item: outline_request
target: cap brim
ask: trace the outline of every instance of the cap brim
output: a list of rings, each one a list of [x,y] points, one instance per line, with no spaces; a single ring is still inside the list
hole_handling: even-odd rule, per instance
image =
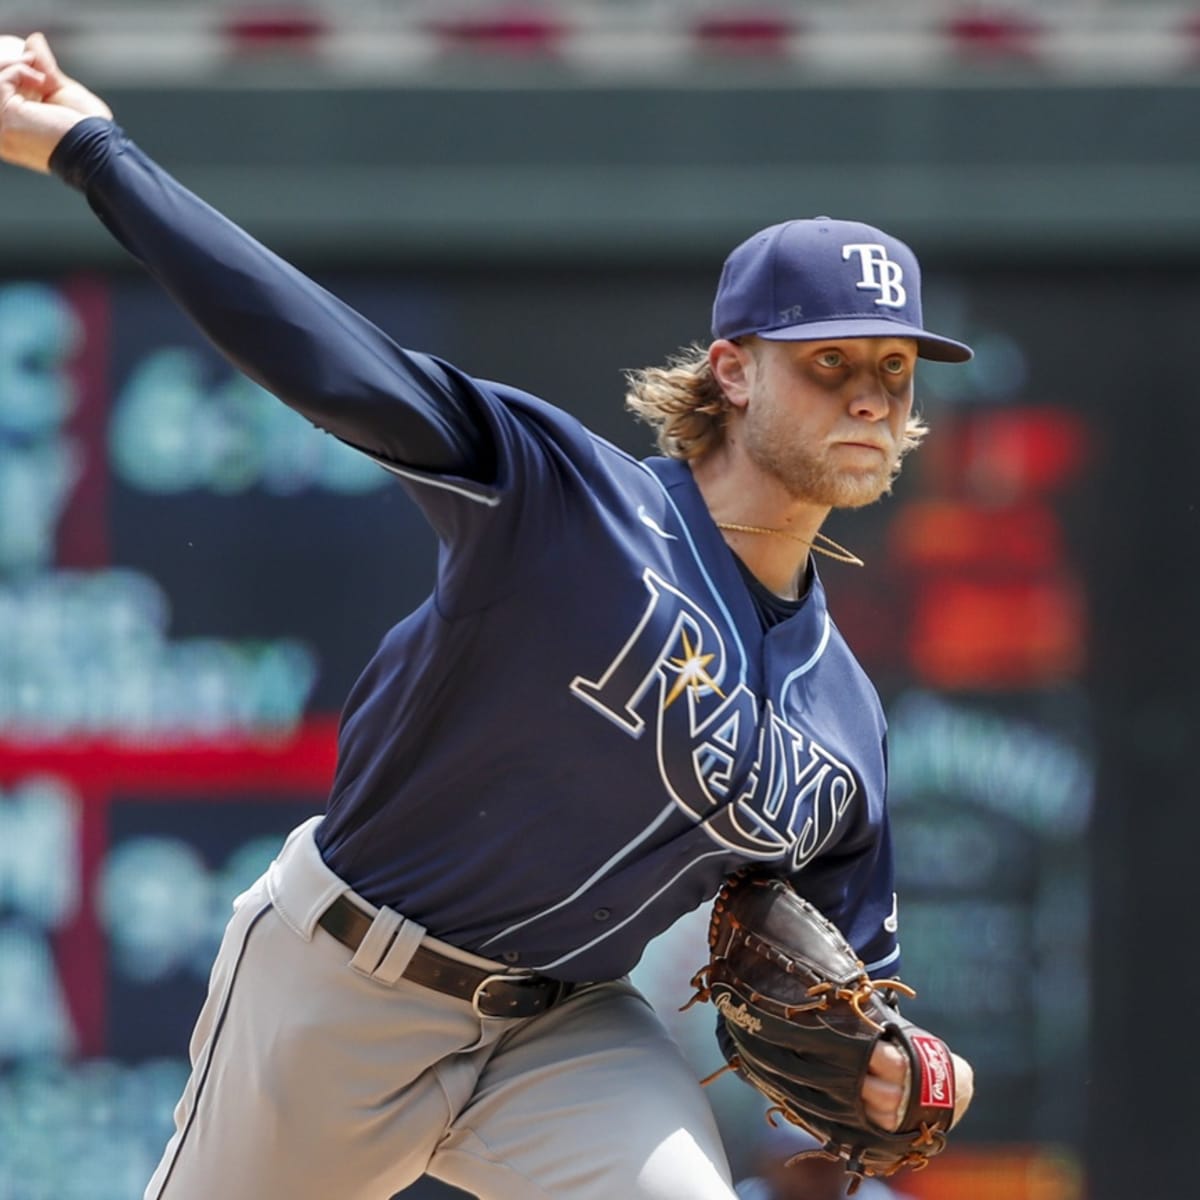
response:
[[[917,341],[918,356],[928,360],[952,363],[966,362],[973,357],[973,350],[965,344],[927,331],[905,323],[879,318],[854,318],[810,323],[763,331],[756,331],[756,336],[773,341],[808,341],[847,338],[882,337],[913,338]]]

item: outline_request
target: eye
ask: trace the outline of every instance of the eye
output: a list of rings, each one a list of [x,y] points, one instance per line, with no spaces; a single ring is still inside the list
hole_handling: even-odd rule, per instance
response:
[[[882,367],[885,372],[894,375],[900,375],[906,372],[908,368],[908,361],[904,356],[898,355],[893,355],[883,360]]]
[[[845,365],[845,360],[843,354],[837,350],[826,350],[817,355],[816,360],[817,364],[823,367],[834,369],[840,368]]]

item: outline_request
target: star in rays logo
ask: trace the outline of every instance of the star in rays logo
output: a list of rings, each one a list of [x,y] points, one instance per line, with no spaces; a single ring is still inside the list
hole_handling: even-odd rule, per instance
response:
[[[690,688],[696,692],[708,687],[724,700],[724,694],[705,669],[716,655],[712,653],[701,655],[691,645],[687,631],[683,630],[680,634],[683,646],[682,656],[669,659],[668,663],[679,672],[663,704],[664,712],[686,690]]]

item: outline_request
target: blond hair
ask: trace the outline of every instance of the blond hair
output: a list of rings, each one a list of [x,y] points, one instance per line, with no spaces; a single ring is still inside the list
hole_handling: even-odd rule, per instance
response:
[[[698,460],[722,443],[731,406],[710,365],[707,346],[694,342],[669,357],[665,366],[643,368],[626,371],[625,407],[655,430],[658,447],[665,456],[688,462]],[[901,457],[917,447],[928,433],[928,427],[915,410],[909,416],[901,447]]]
[[[669,357],[666,365],[626,371],[625,406],[640,419],[655,429],[658,448],[667,456],[687,462],[700,458],[723,442],[730,405],[710,366],[707,347],[695,342]]]

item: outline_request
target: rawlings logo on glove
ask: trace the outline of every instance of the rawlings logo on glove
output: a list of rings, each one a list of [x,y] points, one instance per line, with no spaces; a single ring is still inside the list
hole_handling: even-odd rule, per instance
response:
[[[778,1116],[806,1129],[822,1143],[816,1154],[841,1161],[853,1179],[847,1194],[852,1194],[864,1176],[888,1176],[905,1167],[919,1169],[944,1148],[955,1110],[955,1070],[950,1052],[942,1041],[899,1016],[893,997],[916,994],[897,980],[874,981],[838,929],[783,880],[740,875],[726,882],[714,904],[709,932],[710,962],[691,980],[697,991],[687,1005],[711,1000],[719,1012],[718,1039],[728,1064],[704,1083],[731,1069],[770,1099],[769,1121]],[[888,1040],[908,1057],[913,1083],[896,1132],[877,1126],[866,1114],[861,1094],[872,1052],[880,1040]]]
[[[753,1034],[761,1033],[762,1021],[750,1014],[745,1003],[735,1007],[728,994],[722,994],[715,1000],[715,1005],[725,1020]]]
[[[954,1079],[953,1066],[948,1049],[939,1039],[925,1034],[910,1034],[910,1038],[919,1055],[923,1069],[921,1084],[921,1104],[930,1107],[947,1108],[952,1111],[954,1107]]]

